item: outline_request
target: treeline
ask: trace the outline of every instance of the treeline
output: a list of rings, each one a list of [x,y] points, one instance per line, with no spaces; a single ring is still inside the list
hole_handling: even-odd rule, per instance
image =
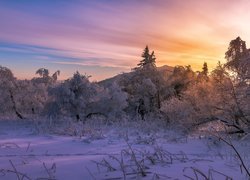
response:
[[[89,118],[96,116],[102,117],[109,122],[121,121],[123,119],[128,119],[132,121],[154,121],[159,120],[163,122],[167,125],[177,124],[190,130],[203,123],[217,120],[226,124],[230,129],[230,133],[248,133],[250,126],[250,52],[246,47],[246,43],[238,37],[230,42],[228,50],[225,54],[227,62],[224,64],[218,63],[217,67],[209,73],[207,64],[205,61],[201,71],[194,72],[190,66],[177,66],[166,71],[156,67],[156,58],[154,52],[151,52],[147,46],[142,53],[142,59],[134,69],[129,73],[121,74],[113,78],[99,82],[89,82],[89,76],[80,74],[78,71],[70,78],[62,82],[57,81],[60,70],[50,75],[49,70],[42,68],[35,73],[40,77],[29,80],[19,80],[14,77],[11,71],[7,68],[0,66],[0,92],[1,96],[0,103],[0,113],[2,117],[15,116],[21,119],[37,117],[51,118],[55,120],[65,117],[71,118],[74,121],[82,121],[83,123]]]

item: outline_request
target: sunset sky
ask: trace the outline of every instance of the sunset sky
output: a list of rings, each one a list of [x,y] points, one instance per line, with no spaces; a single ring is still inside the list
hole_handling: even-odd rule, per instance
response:
[[[211,70],[219,60],[224,62],[224,54],[230,41],[239,36],[248,43],[250,39],[250,0],[129,0],[31,0],[0,0],[0,65],[10,68],[18,78],[30,78],[35,76],[35,71],[41,67],[47,68],[52,72],[58,69],[62,72],[60,79],[68,78],[76,71],[93,76],[91,80],[100,80],[124,72],[130,71],[141,60],[140,56],[145,46],[149,45],[150,49],[155,51],[158,66],[167,65],[173,66],[190,64],[194,70],[199,70],[205,60]]]

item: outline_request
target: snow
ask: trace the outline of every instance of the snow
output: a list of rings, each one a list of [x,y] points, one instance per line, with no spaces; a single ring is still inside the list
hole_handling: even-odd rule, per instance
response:
[[[196,179],[193,169],[197,169],[207,176],[210,174],[214,179],[226,179],[224,174],[234,179],[247,179],[244,170],[241,172],[239,164],[232,150],[227,146],[213,137],[205,138],[177,136],[176,132],[168,130],[145,134],[138,129],[117,127],[107,127],[103,128],[103,136],[94,138],[89,136],[77,137],[65,136],[46,133],[47,134],[38,134],[34,133],[34,128],[31,123],[14,121],[0,121],[0,179],[6,180],[13,179],[18,179],[16,173],[10,172],[16,168],[17,172],[25,174],[31,179],[73,179],[122,179],[125,177],[129,179],[188,179],[188,176]],[[242,141],[233,141],[245,161],[249,164],[249,154],[250,144],[248,140]],[[146,172],[146,177],[142,177],[136,165],[136,160]],[[205,179],[199,173],[197,179]],[[124,177],[123,169],[126,172]],[[133,157],[133,152],[135,155],[135,160]],[[112,167],[108,168],[109,164]],[[148,159],[151,158],[152,162]]]

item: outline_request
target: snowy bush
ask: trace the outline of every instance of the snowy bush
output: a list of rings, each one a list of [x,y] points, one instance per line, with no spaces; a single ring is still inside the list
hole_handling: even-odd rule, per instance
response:
[[[49,93],[50,99],[46,107],[46,111],[44,111],[50,115],[55,117],[59,115],[72,117],[77,120],[83,120],[86,115],[85,111],[87,103],[90,103],[95,101],[95,94],[97,93],[98,89],[97,85],[93,83],[93,84],[89,81],[88,77],[84,75],[82,75],[78,72],[76,72],[73,77],[58,85],[49,89]]]
[[[104,120],[109,120],[113,118],[121,118],[123,114],[123,110],[127,105],[127,97],[126,95],[117,84],[113,84],[109,88],[105,88],[100,86],[96,83],[90,81],[86,75],[82,75],[77,71],[72,78],[67,80],[63,83],[59,84],[54,87],[49,89],[50,100],[47,105],[46,109],[46,113],[53,117],[62,116],[66,116],[71,117],[76,120],[85,122],[87,120],[97,117],[106,119]]]

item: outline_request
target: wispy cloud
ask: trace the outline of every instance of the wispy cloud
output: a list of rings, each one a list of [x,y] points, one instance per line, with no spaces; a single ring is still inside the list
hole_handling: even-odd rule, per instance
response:
[[[46,0],[33,2],[29,1],[22,3],[13,0],[11,1],[0,1],[0,20],[1,24],[0,33],[0,52],[9,53],[18,53],[24,57],[34,58],[34,63],[36,63],[36,59],[48,64],[80,65],[81,66],[90,66],[103,67],[117,67],[117,69],[123,68],[125,70],[135,66],[140,59],[141,52],[146,44],[156,51],[158,61],[158,65],[169,64],[169,65],[186,64],[190,64],[197,68],[206,61],[213,66],[217,63],[217,60],[222,60],[229,41],[239,35],[247,41],[250,41],[249,31],[250,27],[249,23],[250,13],[248,9],[250,2],[245,0],[233,1],[223,0],[219,1],[215,0],[189,0],[185,1],[179,0],[156,0],[152,1],[148,0],[142,1],[137,0],[117,1],[116,0],[104,1],[95,0],[91,1],[50,1]]]

